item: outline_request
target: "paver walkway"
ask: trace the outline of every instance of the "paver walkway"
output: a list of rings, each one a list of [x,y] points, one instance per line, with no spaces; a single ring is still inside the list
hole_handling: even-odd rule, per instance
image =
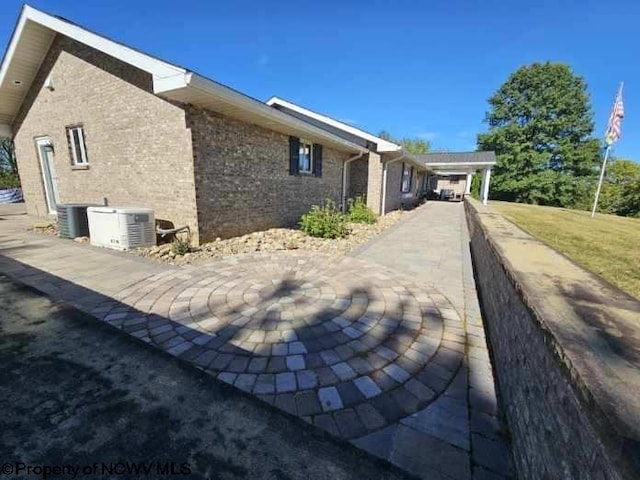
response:
[[[340,437],[423,478],[491,478],[492,473],[509,474],[508,452],[500,438],[493,382],[474,288],[462,204],[434,203],[420,208],[406,221],[352,257],[333,257],[313,252],[284,252],[237,255],[194,267],[173,268],[135,257],[23,232],[28,219],[0,215],[0,270],[74,305],[144,341],[192,363],[212,375]]]
[[[470,472],[474,479],[492,479],[510,475],[511,469],[510,455],[499,415],[492,372],[475,285],[464,206],[460,203],[431,202],[419,209],[412,217],[373,242],[351,253],[356,258],[383,265],[410,276],[416,283],[435,288],[447,297],[460,315],[465,326],[466,342],[465,359],[454,380],[438,398],[426,408],[402,420],[398,424],[358,440],[357,444],[374,453],[419,474],[429,468],[435,468],[454,478],[469,478]],[[433,455],[424,455],[425,450],[433,452]]]

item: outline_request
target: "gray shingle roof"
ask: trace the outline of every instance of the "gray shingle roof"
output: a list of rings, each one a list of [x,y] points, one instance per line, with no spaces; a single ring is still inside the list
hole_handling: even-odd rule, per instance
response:
[[[481,152],[469,152],[447,153],[416,154],[413,156],[427,164],[451,164],[462,163],[469,164],[480,163],[484,164],[497,162],[494,151],[483,151]]]

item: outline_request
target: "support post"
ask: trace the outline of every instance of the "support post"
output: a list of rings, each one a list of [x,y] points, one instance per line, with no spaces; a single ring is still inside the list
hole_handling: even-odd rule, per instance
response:
[[[491,168],[484,168],[483,173],[482,182],[480,195],[481,201],[483,205],[487,205],[488,199],[490,182],[491,172]]]
[[[602,165],[599,179],[592,209],[591,216],[594,219],[595,215],[603,181],[610,149],[610,145],[607,145]]]
[[[465,195],[469,195],[471,192],[471,185],[472,181],[473,173],[467,173],[467,178],[466,182]]]

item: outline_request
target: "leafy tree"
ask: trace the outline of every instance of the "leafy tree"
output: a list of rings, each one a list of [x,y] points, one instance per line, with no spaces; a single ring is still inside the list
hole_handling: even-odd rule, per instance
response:
[[[17,165],[13,142],[10,138],[0,138],[0,189],[20,187],[20,181],[18,175]]]
[[[428,153],[431,147],[429,142],[423,139],[419,138],[408,138],[396,139],[388,132],[384,130],[377,135],[385,140],[393,142],[398,144],[404,147],[408,152],[416,154],[421,154]]]
[[[640,178],[638,178],[633,181],[626,184],[623,188],[621,194],[621,199],[618,205],[616,213],[619,215],[640,217]]]
[[[13,141],[8,138],[0,138],[0,171],[5,173],[14,174],[18,173]]]
[[[640,193],[640,164],[630,160],[619,159],[615,159],[608,165],[600,196],[598,208],[602,212],[628,216],[640,214],[640,205],[638,201]]]
[[[495,150],[497,157],[497,163],[492,176],[491,197],[511,201],[561,206],[572,206],[586,196],[596,179],[600,153],[599,141],[592,138],[593,122],[585,80],[575,75],[567,65],[547,62],[523,66],[513,73],[489,100],[490,108],[485,120],[489,125],[489,131],[478,136],[478,150]]]

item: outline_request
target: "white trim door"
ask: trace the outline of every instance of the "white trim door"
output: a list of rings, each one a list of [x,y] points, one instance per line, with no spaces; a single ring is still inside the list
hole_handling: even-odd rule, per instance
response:
[[[49,214],[55,215],[57,211],[56,206],[59,200],[57,185],[57,179],[55,171],[55,166],[53,145],[48,137],[42,137],[35,140],[38,152],[45,191],[46,200]]]

